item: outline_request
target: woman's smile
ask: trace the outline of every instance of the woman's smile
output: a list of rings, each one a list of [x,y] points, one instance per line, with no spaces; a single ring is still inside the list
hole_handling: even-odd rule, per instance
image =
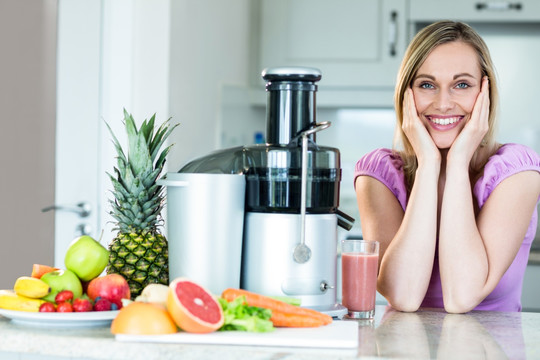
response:
[[[464,116],[460,115],[445,116],[433,115],[427,115],[424,117],[428,120],[428,124],[433,128],[438,131],[447,131],[452,129],[459,125]]]

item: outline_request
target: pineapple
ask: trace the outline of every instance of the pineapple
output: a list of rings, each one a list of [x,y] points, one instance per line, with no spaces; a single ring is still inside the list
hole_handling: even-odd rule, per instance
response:
[[[166,239],[160,232],[158,228],[163,221],[160,214],[164,204],[163,189],[155,183],[163,169],[166,157],[172,145],[159,152],[163,143],[178,124],[169,129],[168,120],[160,126],[154,134],[155,114],[137,129],[133,118],[124,108],[124,123],[128,139],[128,154],[127,158],[118,140],[108,125],[117,153],[117,167],[114,168],[115,176],[108,173],[114,188],[113,192],[114,200],[110,200],[112,207],[111,214],[117,222],[115,229],[118,233],[109,246],[110,255],[106,273],[118,273],[125,277],[129,284],[132,298],[137,297],[145,286],[150,283],[169,284],[168,258],[168,244]]]

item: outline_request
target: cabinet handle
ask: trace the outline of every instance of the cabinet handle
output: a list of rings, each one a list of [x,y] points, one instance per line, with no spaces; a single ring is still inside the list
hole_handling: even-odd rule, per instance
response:
[[[480,11],[484,10],[493,11],[502,11],[513,10],[520,11],[522,8],[522,4],[519,2],[511,3],[513,2],[496,1],[498,2],[480,2],[476,3],[476,9]]]
[[[397,37],[397,11],[392,11],[390,14],[389,31],[388,36],[389,50],[389,54],[391,57],[395,57],[397,53],[396,49]]]

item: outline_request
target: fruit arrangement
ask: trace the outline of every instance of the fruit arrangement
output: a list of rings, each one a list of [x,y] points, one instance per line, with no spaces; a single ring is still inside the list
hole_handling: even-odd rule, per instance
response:
[[[274,298],[239,289],[226,289],[218,298],[197,283],[184,278],[178,278],[171,282],[169,286],[158,284],[151,284],[144,288],[140,296],[123,307],[112,322],[110,331],[114,334],[129,334],[146,335],[169,334],[181,331],[203,334],[218,331],[234,331],[267,332],[274,330],[274,327],[317,327],[327,325],[333,321],[330,316],[311,309],[305,308]]]
[[[122,301],[131,297],[128,283],[121,275],[115,274],[100,276],[108,263],[109,253],[107,249],[90,236],[82,236],[73,240],[68,248],[64,259],[65,269],[55,268],[47,265],[33,264],[31,276],[22,276],[16,279],[12,290],[0,290],[0,308],[11,310],[31,312],[79,312],[119,310],[123,305]]]

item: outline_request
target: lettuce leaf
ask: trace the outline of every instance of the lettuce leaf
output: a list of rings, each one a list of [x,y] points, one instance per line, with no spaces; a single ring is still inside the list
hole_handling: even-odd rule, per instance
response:
[[[271,314],[272,314],[270,309],[251,306],[246,304],[245,296],[241,296],[230,302],[222,298],[217,298],[223,310],[224,316],[224,325],[218,330],[223,331],[235,331],[258,332],[268,332],[274,330],[273,324],[270,320]]]

